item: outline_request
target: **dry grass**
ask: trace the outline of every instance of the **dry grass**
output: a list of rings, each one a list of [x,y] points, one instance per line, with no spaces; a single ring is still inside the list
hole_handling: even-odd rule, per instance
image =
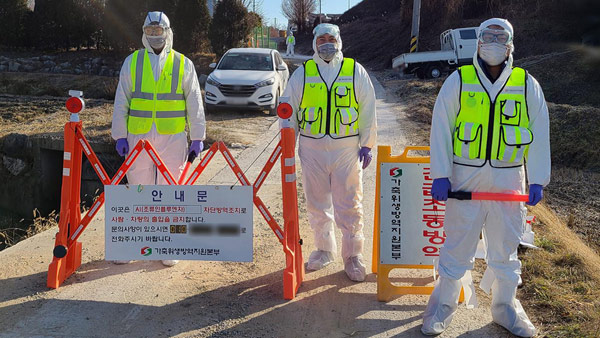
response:
[[[600,173],[564,167],[553,167],[552,180],[550,184],[546,189],[546,202],[548,206],[555,210],[565,224],[581,238],[586,240],[586,244],[600,253],[600,227],[598,227],[600,220],[600,196],[597,195],[600,190]]]
[[[82,90],[86,98],[103,99],[114,100],[114,95],[118,82],[118,77],[110,77],[86,75],[53,74],[41,73],[6,73],[0,73],[0,93],[19,95],[46,96],[59,97],[67,96],[70,89]]]
[[[58,215],[54,210],[47,216],[43,217],[36,208],[33,212],[33,219],[30,224],[25,224],[25,220],[21,219],[17,224],[12,223],[12,218],[11,220],[11,224],[0,230],[0,251],[38,233],[42,232],[58,225]]]
[[[427,130],[429,130],[429,126],[431,123],[432,113],[434,104],[444,79],[426,80],[410,79],[412,80],[394,80],[386,82],[386,86],[393,86],[396,90],[396,95],[400,101],[407,106],[407,110],[406,110],[413,121],[427,125]]]
[[[600,153],[597,148],[600,143],[600,108],[591,106],[576,106],[564,104],[549,104],[552,153],[553,164],[561,166],[593,171],[600,172]]]
[[[535,322],[540,324],[541,334],[550,337],[597,337],[598,327],[600,320],[600,257],[591,249],[552,211],[544,205],[539,205],[531,209],[538,221],[534,225],[536,232],[536,244],[542,249],[538,250],[529,250],[522,255],[524,284],[520,291],[520,298],[529,314]]]
[[[40,135],[51,138],[62,138],[64,126],[69,118],[69,114],[64,105],[66,97],[44,97],[26,96],[4,95],[0,94],[0,138],[15,132],[29,136]],[[111,101],[102,100],[86,99],[86,108],[80,115],[83,122],[87,137],[92,141],[110,142],[110,133],[113,106]]]

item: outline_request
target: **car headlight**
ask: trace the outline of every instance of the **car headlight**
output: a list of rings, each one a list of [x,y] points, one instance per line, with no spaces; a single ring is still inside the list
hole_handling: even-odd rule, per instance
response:
[[[220,83],[215,80],[210,76],[209,76],[206,81],[209,84],[217,87],[221,85]]]
[[[256,87],[262,87],[274,84],[275,80],[275,78],[270,78],[268,79],[255,84]]]

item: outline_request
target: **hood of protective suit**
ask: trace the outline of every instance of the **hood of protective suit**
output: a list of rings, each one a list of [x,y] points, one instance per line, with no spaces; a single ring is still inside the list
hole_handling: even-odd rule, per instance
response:
[[[317,58],[323,60],[319,57],[318,50],[316,44],[317,38],[325,34],[330,34],[328,35],[334,36],[337,41],[336,46],[337,44],[338,50],[334,59],[335,60],[343,58],[341,50],[342,50],[342,41],[339,28],[337,25],[326,23],[320,24],[315,27],[313,31],[314,37],[312,45],[314,53],[313,58]]]
[[[170,21],[164,12],[156,11],[147,13],[143,28],[151,23],[149,22],[160,20],[160,25],[169,28],[165,30],[165,45],[160,53],[169,53],[172,48],[173,40],[173,34],[172,29],[170,29]],[[150,52],[154,52],[154,50],[151,46],[147,36],[142,30],[143,34],[142,37],[142,41],[144,48]]]
[[[508,20],[500,18],[491,18],[481,23],[477,31],[477,35],[479,38],[479,33],[484,29],[490,26],[495,25],[501,26],[505,30],[509,33],[511,37],[511,41],[507,45],[510,50],[510,53],[508,59],[509,63],[512,65],[513,56],[514,48],[514,30],[512,24]],[[473,58],[473,63],[476,64],[478,58],[479,48],[475,48],[475,54]]]

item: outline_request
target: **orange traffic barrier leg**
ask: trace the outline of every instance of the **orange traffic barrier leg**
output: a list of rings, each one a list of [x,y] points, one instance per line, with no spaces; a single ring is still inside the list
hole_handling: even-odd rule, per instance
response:
[[[217,152],[218,150],[218,143],[214,143],[206,152],[204,156],[197,167],[193,170],[189,178],[185,181],[185,185],[193,185],[200,175]]]
[[[284,233],[285,237],[284,250],[286,257],[286,268],[284,271],[284,299],[290,299],[294,298],[303,280],[305,274],[301,246],[301,240],[299,234],[299,227],[298,208],[296,178],[295,157],[295,141],[294,130],[291,128],[282,128],[281,133],[282,143],[282,155],[281,159],[283,212],[284,222]]]
[[[69,276],[81,265],[81,245],[78,246],[79,250],[72,250],[68,253],[67,249],[71,243],[69,237],[74,227],[81,220],[80,198],[82,147],[78,141],[78,133],[81,134],[81,122],[69,122],[65,125],[64,134],[63,177],[61,191],[61,204],[59,220],[59,231],[56,235],[55,243],[55,247],[53,251],[53,259],[49,267],[47,279],[47,286],[51,288],[56,288],[60,286],[68,276]]]
[[[57,288],[81,265],[82,253],[82,243],[77,240],[102,205],[104,201],[104,193],[97,199],[83,219],[81,218],[80,197],[82,151],[83,150],[104,184],[118,184],[132,164],[139,155],[144,146],[145,142],[141,141],[134,147],[111,181],[107,175],[81,131],[81,122],[68,122],[65,127],[64,139],[65,139],[63,167],[63,178],[61,194],[61,205],[59,223],[59,231],[56,236],[55,245],[53,252],[53,259],[49,266],[47,280],[47,287],[52,288]]]

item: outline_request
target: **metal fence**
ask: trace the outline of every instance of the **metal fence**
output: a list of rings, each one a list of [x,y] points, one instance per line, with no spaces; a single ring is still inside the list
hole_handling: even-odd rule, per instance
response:
[[[253,32],[251,44],[252,47],[277,49],[277,43],[270,38],[270,28],[266,26],[262,26],[260,27],[256,27]]]

